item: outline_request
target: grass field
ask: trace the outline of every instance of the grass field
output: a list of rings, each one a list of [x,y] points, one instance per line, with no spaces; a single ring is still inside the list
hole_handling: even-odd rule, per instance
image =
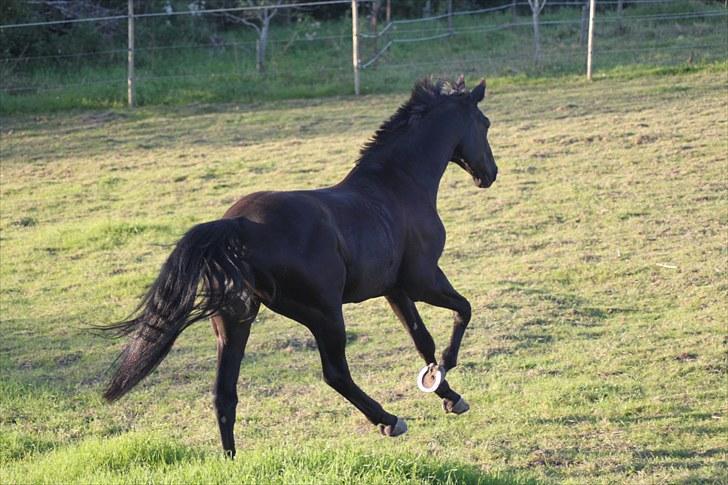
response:
[[[106,371],[122,344],[92,335],[86,326],[118,320],[129,313],[177,239],[192,224],[216,218],[240,195],[259,189],[311,188],[338,182],[351,167],[361,144],[404,98],[405,94],[255,104],[217,104],[1,117],[0,268],[0,483],[255,482],[292,483],[620,483],[725,483],[728,470],[726,315],[728,130],[725,63],[712,68],[667,75],[586,82],[556,79],[527,85],[493,84],[485,108],[493,123],[489,137],[501,171],[498,181],[489,191],[476,190],[467,174],[452,166],[443,180],[438,205],[449,234],[442,267],[473,306],[473,319],[449,383],[471,403],[471,412],[459,417],[443,415],[438,398],[418,392],[414,380],[422,364],[405,332],[382,299],[345,307],[349,336],[348,354],[355,380],[388,410],[408,420],[410,431],[399,439],[384,438],[350,405],[322,382],[316,346],[303,327],[263,309],[253,331],[239,381],[238,457],[233,464],[221,459],[211,399],[216,344],[207,323],[188,328],[161,367],[120,403],[108,406],[99,398]],[[440,347],[447,339],[451,318],[448,312],[420,305],[423,316]]]

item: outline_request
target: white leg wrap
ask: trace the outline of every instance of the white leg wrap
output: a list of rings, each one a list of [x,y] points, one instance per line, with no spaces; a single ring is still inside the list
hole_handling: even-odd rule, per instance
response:
[[[443,367],[438,367],[433,363],[432,363],[422,368],[417,377],[417,385],[420,390],[427,393],[434,392],[438,387],[444,378],[445,373]],[[434,381],[426,385],[424,381],[426,375],[432,374],[434,374]]]

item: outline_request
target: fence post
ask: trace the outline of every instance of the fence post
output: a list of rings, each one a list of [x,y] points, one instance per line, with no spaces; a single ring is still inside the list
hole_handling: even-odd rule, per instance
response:
[[[595,0],[590,0],[589,5],[589,23],[588,36],[587,59],[587,78],[590,82],[592,79],[592,70],[593,48],[594,25],[595,9]]]
[[[448,0],[447,5],[447,11],[448,31],[449,35],[453,35],[453,16],[452,18],[453,11],[452,4],[452,0]]]
[[[378,17],[381,6],[381,0],[372,0],[371,4],[370,21],[370,32],[373,37],[373,50],[375,54],[379,51],[378,44],[378,37],[377,33],[378,25]]]
[[[134,60],[134,0],[128,0],[128,64],[127,83],[128,107],[134,107],[136,103],[135,96],[135,83]]]
[[[579,37],[579,45],[583,46],[586,41],[587,37],[587,30],[589,10],[589,0],[586,0],[583,5],[582,8]]]
[[[355,95],[360,95],[360,67],[358,41],[358,0],[351,0],[352,10],[352,57],[354,76],[354,81]]]

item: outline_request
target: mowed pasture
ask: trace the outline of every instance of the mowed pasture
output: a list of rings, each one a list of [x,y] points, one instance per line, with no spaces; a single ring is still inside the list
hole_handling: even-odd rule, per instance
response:
[[[491,83],[484,110],[492,122],[490,140],[501,173],[491,190],[476,189],[467,173],[452,165],[441,184],[439,210],[449,235],[441,265],[457,289],[472,302],[473,314],[456,369],[447,376],[452,386],[468,400],[472,410],[461,416],[444,415],[438,398],[419,392],[414,380],[422,364],[409,338],[383,299],[345,307],[349,360],[355,380],[389,411],[406,419],[410,429],[402,438],[384,438],[351,405],[323,383],[315,343],[304,327],[264,309],[254,325],[238,384],[237,457],[234,463],[222,459],[210,395],[215,366],[215,340],[206,322],[187,329],[161,367],[124,400],[110,406],[99,398],[107,370],[123,343],[93,335],[87,327],[127,317],[177,240],[192,224],[218,218],[238,196],[261,189],[315,188],[338,182],[353,165],[360,147],[407,94],[245,104],[199,105],[2,118],[2,165],[0,195],[0,482],[218,482],[327,483],[722,482],[727,476],[726,384],[728,107],[725,64],[696,71],[593,82],[554,79],[528,84]],[[451,314],[422,304],[418,308],[441,350],[450,334]]]

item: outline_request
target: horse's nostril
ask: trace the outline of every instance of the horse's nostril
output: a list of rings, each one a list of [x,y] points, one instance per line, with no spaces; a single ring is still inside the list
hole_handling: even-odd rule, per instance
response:
[[[498,171],[497,167],[494,166],[492,171],[488,170],[487,172],[488,172],[492,181],[495,181],[498,173]]]

